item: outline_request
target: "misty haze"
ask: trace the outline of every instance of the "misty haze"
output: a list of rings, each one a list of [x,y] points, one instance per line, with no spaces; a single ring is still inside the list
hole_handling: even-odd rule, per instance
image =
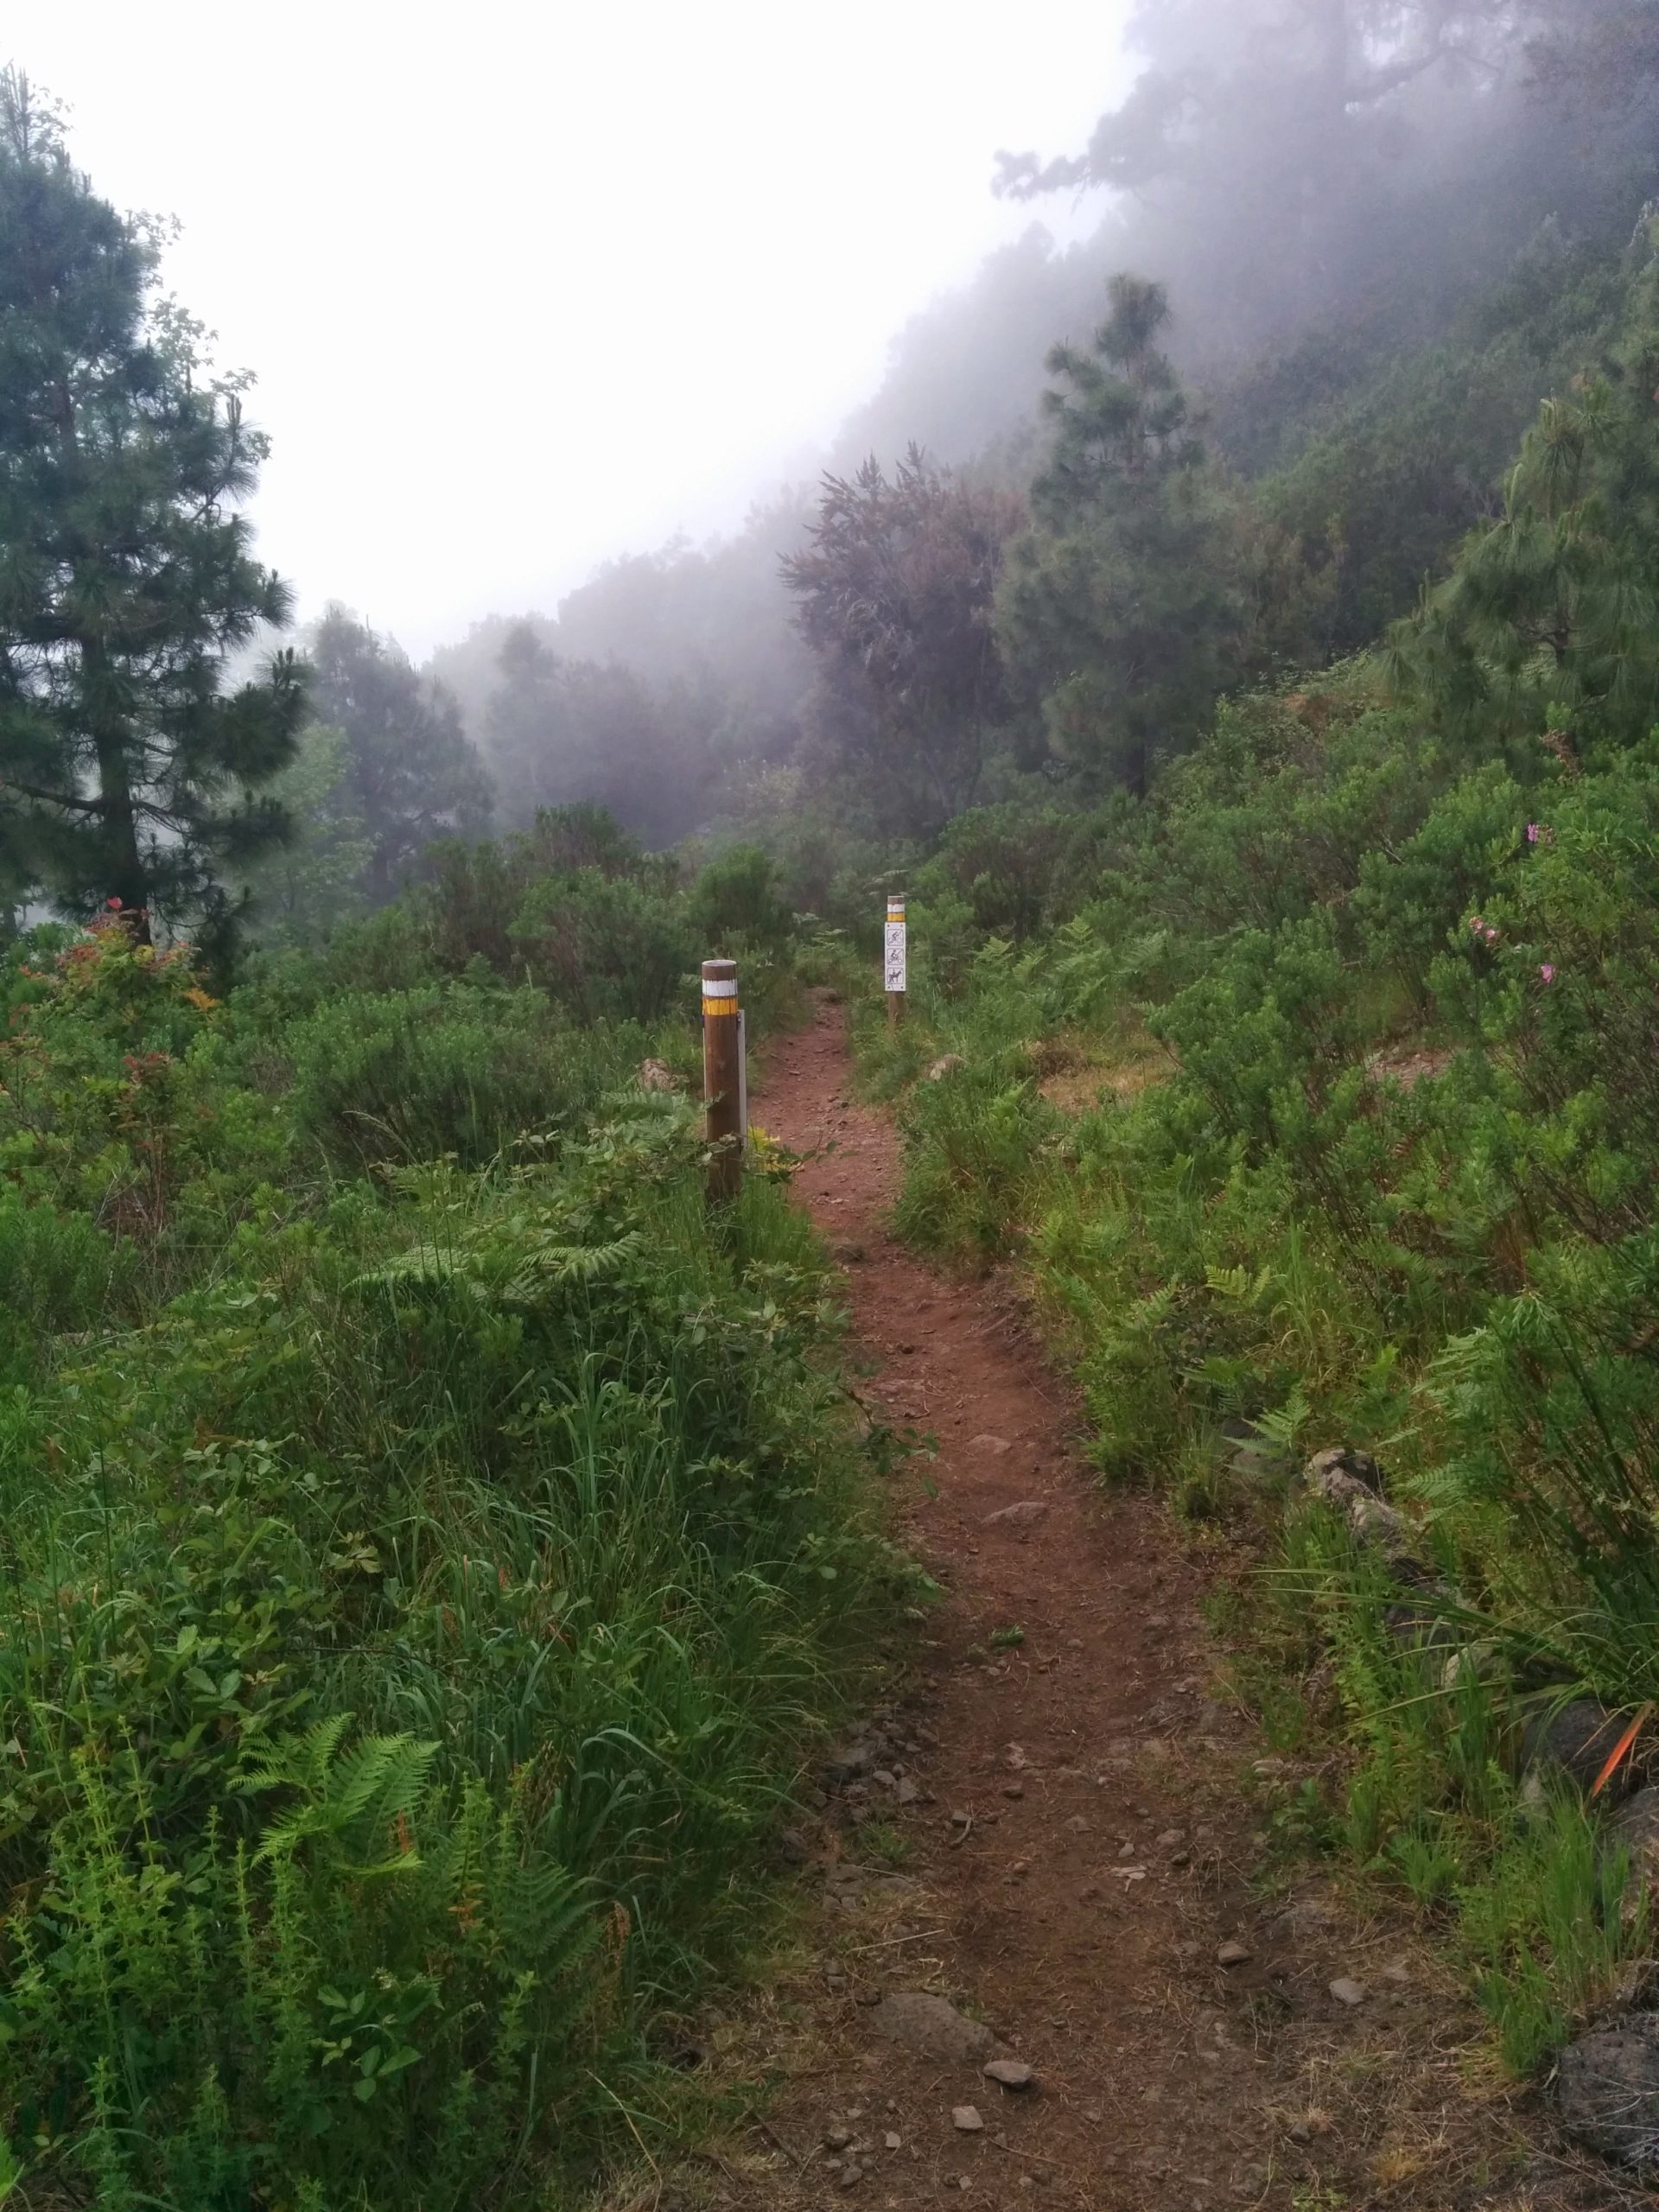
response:
[[[31,2212],[801,2212],[822,2205],[1615,2212],[1659,2191],[1659,0],[1033,0],[1029,7],[477,10],[438,27],[369,6],[262,17],[19,3],[0,52],[0,2189]]]

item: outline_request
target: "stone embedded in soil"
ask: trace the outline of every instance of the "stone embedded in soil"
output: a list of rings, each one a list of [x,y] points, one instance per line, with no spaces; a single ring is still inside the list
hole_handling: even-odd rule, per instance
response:
[[[1339,1474],[1355,1481],[1377,1496],[1382,1494],[1384,1485],[1381,1468],[1370,1454],[1344,1446],[1322,1450],[1308,1460],[1302,1474],[1305,1485],[1317,1491],[1321,1480],[1331,1474]]]
[[[1624,1906],[1625,1918],[1632,1918],[1644,1890],[1659,1886],[1659,1786],[1649,1785],[1637,1791],[1617,1812],[1605,1831],[1602,1849],[1605,1855],[1621,1850],[1629,1854],[1630,1882]]]
[[[1033,2069],[1026,2062],[1010,2058],[998,2058],[988,2062],[982,2069],[982,2075],[1009,2091],[1022,2091],[1032,2088],[1035,2078]]]
[[[1230,1939],[1221,1945],[1216,1953],[1217,1963],[1224,1967],[1230,1967],[1250,1961],[1254,1955],[1249,1947],[1237,1939]]]
[[[1440,1676],[1441,1689],[1448,1694],[1470,1683],[1497,1685],[1502,1682],[1506,1669],[1503,1648],[1491,1640],[1477,1639],[1452,1652],[1445,1662]]]
[[[1414,1551],[1414,1532],[1410,1522],[1364,1479],[1334,1465],[1316,1475],[1309,1483],[1310,1491],[1341,1513],[1355,1541],[1377,1555],[1395,1581],[1427,1590],[1441,1587],[1433,1569]]]
[[[981,2063],[995,2051],[997,2039],[988,2026],[967,2018],[944,1998],[922,1991],[889,1992],[870,2012],[870,2023],[882,2037],[920,2056],[953,2063]]]
[[[844,2126],[836,2125],[827,2127],[823,2132],[823,2141],[825,2148],[832,2152],[841,2152],[848,2148],[852,2140],[850,2130]]]
[[[1365,1985],[1349,1977],[1339,1977],[1332,1980],[1328,1986],[1330,1994],[1338,2002],[1347,2006],[1357,2006],[1364,2002],[1369,1993]]]
[[[954,2107],[951,2115],[953,2126],[960,2133],[976,2133],[982,2131],[984,2123],[977,2107],[965,2105]]]
[[[1591,2031],[1560,2052],[1557,2068],[1556,2100],[1563,2126],[1584,2145],[1618,2163],[1649,2174],[1659,2169],[1659,2013],[1647,2013]]]
[[[982,1433],[969,1440],[968,1450],[1001,1457],[1013,1448],[1009,1440],[991,1433]]]
[[[823,1777],[827,1787],[842,1786],[872,1771],[875,1764],[876,1754],[874,1747],[867,1743],[855,1743],[840,1747],[824,1762]]]
[[[1028,1499],[1015,1502],[985,1516],[983,1525],[987,1527],[999,1526],[1019,1527],[1030,1526],[1046,1516],[1049,1510],[1048,1501]]]

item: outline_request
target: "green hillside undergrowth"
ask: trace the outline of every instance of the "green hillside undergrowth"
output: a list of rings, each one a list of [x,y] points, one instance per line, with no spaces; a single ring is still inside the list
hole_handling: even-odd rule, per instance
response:
[[[1597,1820],[1645,1758],[1647,1727],[1594,1803],[1528,1767],[1540,1717],[1574,1696],[1600,1701],[1609,1753],[1655,1700],[1659,1569],[1654,1494],[1659,1286],[1651,1205],[1659,1141],[1649,1028],[1659,986],[1659,744],[1643,737],[1566,742],[1551,732],[1474,746],[1433,721],[1374,660],[1224,707],[1212,739],[1167,774],[1149,804],[1074,817],[1034,922],[1014,919],[1030,887],[997,882],[985,828],[966,817],[915,880],[910,1023],[892,1039],[870,1001],[860,1017],[868,1079],[897,1101],[906,1149],[898,1223],[912,1241],[960,1264],[1017,1267],[1084,1389],[1103,1477],[1158,1487],[1197,1528],[1242,1535],[1268,1586],[1222,1615],[1255,1623],[1257,1701],[1288,1752],[1344,1740],[1342,1780],[1283,1808],[1292,1828],[1348,1848],[1446,1928],[1515,2066],[1533,2065],[1605,1999],[1645,1939],[1645,1915]],[[1312,1451],[1335,1444],[1376,1454],[1434,1588],[1402,1608],[1324,1509],[1297,1501],[1296,1474]]]
[[[289,959],[218,1003],[181,950],[156,954],[119,919],[25,938],[3,973],[12,1021],[0,1053],[0,1886],[6,1898],[0,2018],[6,2173],[33,2202],[327,2209],[557,2201],[674,2120],[656,2047],[751,1937],[766,1840],[814,1738],[853,1692],[893,1575],[866,1505],[860,1443],[835,1366],[839,1319],[816,1245],[777,1179],[757,1176],[726,1215],[706,1211],[699,1121],[683,1098],[632,1081],[645,1046],[684,1063],[696,1036],[685,1016],[660,1024],[649,956],[611,982],[639,1015],[590,1027],[549,992],[474,964],[462,981],[432,957],[429,918],[408,911],[316,964]],[[664,881],[658,906],[682,931],[685,896]]]

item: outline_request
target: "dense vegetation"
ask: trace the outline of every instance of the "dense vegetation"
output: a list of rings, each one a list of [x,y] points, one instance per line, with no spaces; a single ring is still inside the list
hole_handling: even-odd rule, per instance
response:
[[[10,1022],[0,1053],[0,1476],[5,1535],[0,1876],[7,1897],[0,2123],[30,2193],[129,2204],[462,2205],[505,2184],[549,2202],[628,2124],[649,2135],[673,2110],[648,2062],[740,1933],[748,1874],[806,1742],[845,1694],[879,1554],[868,1534],[819,1258],[779,1184],[752,1176],[739,1209],[710,1225],[690,1106],[632,1080],[648,1047],[685,1064],[696,1034],[673,1011],[691,951],[713,930],[766,974],[765,864],[728,863],[687,887],[601,821],[543,821],[538,850],[494,856],[490,880],[405,906],[320,960],[290,955],[216,1001],[181,948],[157,953],[122,918],[32,931],[0,974]],[[555,917],[573,899],[614,921],[610,963],[567,973]]]

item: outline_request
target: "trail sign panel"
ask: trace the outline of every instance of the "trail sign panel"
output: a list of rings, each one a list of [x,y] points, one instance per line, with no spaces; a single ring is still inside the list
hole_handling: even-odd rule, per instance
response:
[[[887,903],[885,952],[885,989],[889,994],[906,994],[907,988],[907,965],[906,908],[904,899],[890,897]]]

